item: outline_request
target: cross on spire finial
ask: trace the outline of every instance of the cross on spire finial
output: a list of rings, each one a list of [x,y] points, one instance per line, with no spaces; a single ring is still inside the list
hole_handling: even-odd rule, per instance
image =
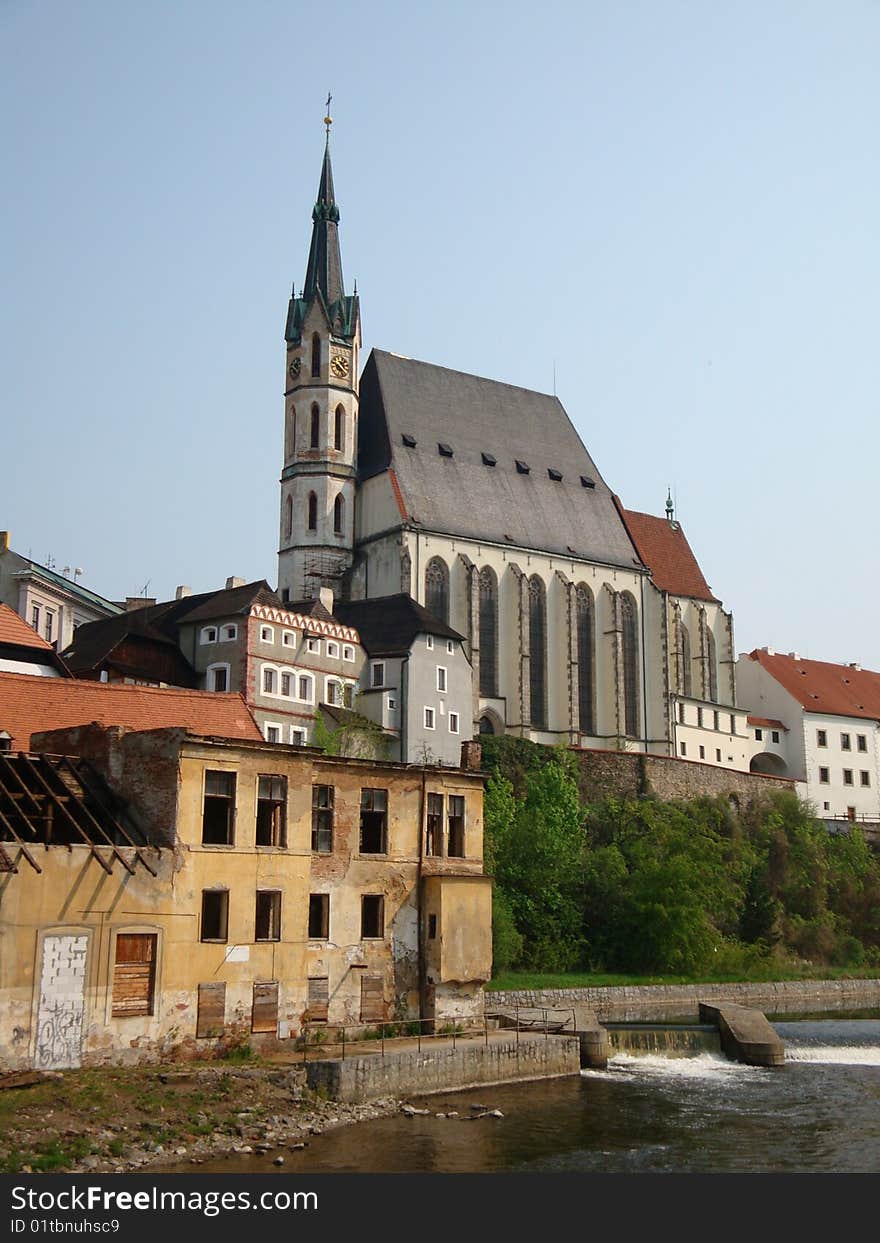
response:
[[[332,123],[332,118],[330,114],[330,108],[332,100],[332,95],[328,90],[328,94],[326,102],[326,114],[324,120],[328,141],[329,137],[330,127]]]

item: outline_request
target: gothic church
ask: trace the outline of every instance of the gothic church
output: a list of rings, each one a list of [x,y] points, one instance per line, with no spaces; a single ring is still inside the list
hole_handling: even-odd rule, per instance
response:
[[[283,602],[313,598],[326,587],[340,600],[380,599],[404,592],[463,635],[473,671],[473,733],[514,733],[540,742],[647,751],[740,767],[746,715],[736,710],[733,619],[711,591],[670,508],[665,519],[626,510],[604,481],[558,398],[373,349],[361,372],[360,298],[345,292],[330,153],[329,118],[304,287],[290,298],[286,327],[284,464],[281,479],[278,592]]]

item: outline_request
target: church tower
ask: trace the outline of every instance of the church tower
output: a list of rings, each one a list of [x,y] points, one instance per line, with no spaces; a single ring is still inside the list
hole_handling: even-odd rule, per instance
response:
[[[327,134],[316,204],[312,212],[313,225],[305,282],[299,297],[292,290],[286,326],[284,465],[281,480],[278,592],[284,602],[316,598],[321,587],[329,587],[338,595],[353,556],[358,404],[358,375],[361,338],[358,296],[345,294],[338,234],[339,210],[335,199],[329,145],[330,119],[328,97]]]

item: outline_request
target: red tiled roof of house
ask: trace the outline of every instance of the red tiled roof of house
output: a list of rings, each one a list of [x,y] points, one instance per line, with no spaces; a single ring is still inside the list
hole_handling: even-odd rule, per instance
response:
[[[747,724],[754,726],[788,731],[788,727],[781,721],[774,719],[751,715],[747,715]]]
[[[0,644],[7,644],[15,646],[32,648],[44,651],[55,652],[51,644],[42,637],[26,622],[6,604],[0,604]]]
[[[880,720],[880,673],[847,665],[802,659],[794,654],[782,654],[756,648],[747,658],[757,661],[807,712]]]
[[[96,722],[103,725],[117,725],[136,730],[180,727],[195,735],[262,741],[262,735],[241,695],[237,694],[105,683],[0,672],[0,729],[12,735],[12,750],[29,750],[32,734]]]
[[[674,595],[716,602],[679,523],[660,517],[624,509],[619,500],[615,497],[618,510],[640,559],[650,569],[653,580],[657,587]]]

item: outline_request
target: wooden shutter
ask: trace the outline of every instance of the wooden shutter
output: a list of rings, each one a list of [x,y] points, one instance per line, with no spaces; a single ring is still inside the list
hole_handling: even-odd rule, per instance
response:
[[[277,980],[269,982],[255,982],[253,986],[252,1021],[252,1031],[257,1032],[277,1032],[279,988]]]
[[[385,1011],[383,991],[383,980],[381,976],[361,976],[361,1022],[382,1022],[385,1017]]]
[[[116,943],[112,1004],[112,1017],[122,1017],[153,1014],[153,1007],[156,948],[157,934],[117,934]]]
[[[224,981],[198,984],[198,1011],[196,1037],[218,1037],[223,1034],[225,1022],[225,1001],[226,985]]]
[[[329,994],[329,979],[325,977],[308,978],[308,1020],[314,1022],[326,1022],[328,1018]]]

